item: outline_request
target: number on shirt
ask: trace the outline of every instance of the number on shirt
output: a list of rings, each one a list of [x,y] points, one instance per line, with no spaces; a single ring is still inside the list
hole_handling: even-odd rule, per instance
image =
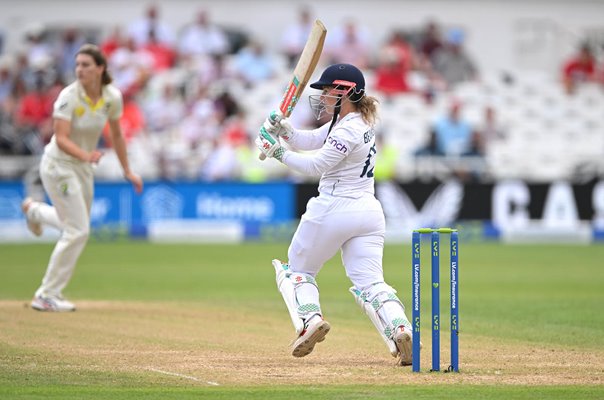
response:
[[[373,157],[376,153],[376,147],[375,143],[374,143],[369,152],[362,172],[360,176],[361,178],[363,177],[372,178],[374,175],[374,165],[372,165],[373,159]]]

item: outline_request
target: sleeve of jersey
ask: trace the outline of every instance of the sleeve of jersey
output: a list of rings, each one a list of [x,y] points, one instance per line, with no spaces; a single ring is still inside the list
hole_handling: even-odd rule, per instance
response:
[[[64,89],[59,95],[54,103],[53,108],[53,118],[56,118],[64,120],[71,121],[76,101],[74,97],[70,95],[70,91],[68,89]]]
[[[315,150],[321,148],[323,145],[327,136],[329,128],[329,124],[325,124],[317,129],[311,130],[295,130],[295,134],[288,140],[286,140],[286,143],[295,149],[300,150]]]
[[[311,176],[319,176],[326,172],[339,163],[350,153],[353,144],[348,140],[342,136],[338,135],[338,129],[329,136],[319,151],[313,154],[301,154],[290,151],[285,153],[282,162],[290,168],[298,172]]]
[[[116,88],[112,86],[111,106],[108,117],[111,120],[116,120],[120,119],[123,113],[123,100],[121,92]]]

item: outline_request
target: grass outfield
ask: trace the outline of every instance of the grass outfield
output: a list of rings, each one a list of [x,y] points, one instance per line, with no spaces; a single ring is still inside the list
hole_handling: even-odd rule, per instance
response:
[[[89,243],[65,293],[79,307],[76,313],[50,314],[32,311],[27,304],[43,275],[52,245],[0,245],[0,399],[41,399],[186,399],[190,398],[259,399],[389,399],[412,395],[414,399],[435,398],[460,399],[604,399],[604,246],[460,244],[460,374],[428,373],[430,358],[429,272],[422,275],[423,345],[421,374],[412,374],[409,368],[398,368],[367,317],[358,308],[348,290],[350,284],[337,256],[318,275],[324,314],[333,326],[326,340],[308,357],[295,360],[287,351],[294,332],[275,284],[271,258],[284,258],[288,244],[202,245],[161,245],[139,242]],[[410,305],[410,247],[389,245],[385,252],[385,274],[406,305]],[[444,258],[441,273],[442,367],[448,365],[448,272]]]

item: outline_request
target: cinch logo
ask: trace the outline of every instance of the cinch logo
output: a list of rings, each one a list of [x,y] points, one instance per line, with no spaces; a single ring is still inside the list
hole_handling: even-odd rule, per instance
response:
[[[337,150],[343,153],[347,153],[347,149],[345,145],[339,142],[335,139],[331,137],[328,137],[327,139],[327,143],[328,143],[334,147]]]

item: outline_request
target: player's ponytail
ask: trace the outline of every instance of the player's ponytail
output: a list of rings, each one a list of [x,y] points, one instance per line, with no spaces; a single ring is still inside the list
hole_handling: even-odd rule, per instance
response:
[[[358,111],[361,115],[363,119],[367,124],[372,126],[376,123],[377,117],[377,104],[380,102],[374,97],[365,95],[355,104]]]

